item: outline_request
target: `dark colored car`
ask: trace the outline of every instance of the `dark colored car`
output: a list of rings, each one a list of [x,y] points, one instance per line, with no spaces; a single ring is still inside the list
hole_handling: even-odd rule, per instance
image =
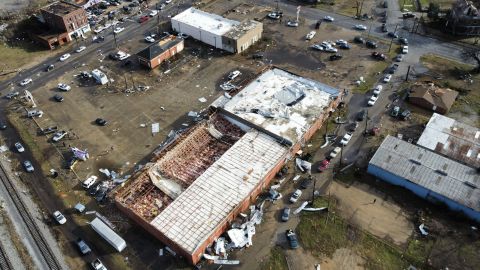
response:
[[[415,14],[414,14],[411,12],[405,12],[407,13],[403,13],[402,16],[404,19],[409,18],[415,18]]]
[[[362,45],[365,41],[362,37],[358,36],[355,36],[357,37],[353,37],[355,38],[353,39],[355,43],[362,43]]]
[[[386,56],[385,55],[375,51],[376,52],[372,52],[371,56],[376,59],[379,60],[385,60],[386,58]]]
[[[321,25],[322,21],[320,20],[318,21],[317,22],[315,26],[315,29],[319,29]]]
[[[108,122],[106,120],[102,118],[97,118],[95,121],[96,124],[102,126],[108,125],[107,124]]]
[[[151,18],[148,16],[142,16],[141,18],[140,16],[139,23],[143,23],[149,20]]]
[[[341,59],[343,56],[339,54],[335,54],[333,55],[332,55],[328,58],[332,61],[333,61]]]
[[[4,122],[0,122],[0,130],[4,130],[7,129],[7,124]]]
[[[286,237],[289,243],[289,246],[293,249],[297,249],[299,247],[298,240],[294,231],[290,229],[289,228],[286,232]]]
[[[350,49],[351,48],[349,44],[343,44],[345,43],[339,45],[340,50],[341,49]]]
[[[311,184],[312,182],[313,181],[307,178],[306,178],[304,179],[303,179],[300,185],[301,190],[302,189],[307,189]]]
[[[401,44],[408,45],[408,41],[407,38],[399,38],[399,41]]]
[[[91,186],[88,190],[89,191],[87,191],[90,196],[95,196],[96,194],[100,189],[100,183],[95,183],[95,184]]]
[[[388,3],[389,2],[385,1],[383,3],[383,8],[388,8]]]
[[[55,66],[52,64],[48,66],[47,66],[45,70],[47,72],[53,70]]]
[[[398,35],[396,33],[392,32],[388,32],[387,36],[393,38],[398,38]]]
[[[367,40],[369,41],[365,41],[367,42],[365,43],[367,48],[376,48],[379,46],[376,44],[377,43],[371,40]]]
[[[53,99],[58,102],[62,102],[64,101],[64,97],[58,94],[54,95]]]
[[[398,68],[399,65],[398,64],[394,64],[388,69],[388,73],[390,74],[394,74]]]
[[[406,120],[406,119],[410,118],[411,114],[412,113],[408,110],[404,110],[401,114],[400,117],[402,120]]]
[[[387,31],[388,33],[388,29],[386,23],[383,23],[382,26],[382,31],[386,33]]]
[[[357,116],[357,120],[360,121],[366,120],[365,119],[367,116],[367,111],[365,110],[363,110],[359,112]]]
[[[105,187],[101,187],[99,191],[97,192],[95,196],[95,200],[98,202],[101,202],[105,200],[107,193],[107,188]]]
[[[260,53],[255,53],[252,55],[252,59],[263,59],[264,55],[265,54],[258,52]]]

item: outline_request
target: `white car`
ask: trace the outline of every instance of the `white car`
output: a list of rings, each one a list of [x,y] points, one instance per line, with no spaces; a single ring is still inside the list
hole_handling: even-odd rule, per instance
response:
[[[359,24],[357,25],[356,25],[353,27],[357,30],[367,30],[367,27],[365,25]]]
[[[66,219],[63,214],[59,211],[55,211],[53,214],[53,216],[58,223],[61,224],[65,224],[67,220]]]
[[[382,85],[378,85],[373,89],[373,93],[376,95],[379,95],[381,92],[383,88],[383,87]]]
[[[153,17],[157,15],[158,13],[158,11],[156,10],[151,10],[149,14],[150,17]]]
[[[334,20],[334,18],[330,16],[326,16],[325,15],[324,20],[328,22],[333,22]]]
[[[20,86],[25,86],[30,83],[32,83],[32,79],[30,78],[26,78],[28,79],[25,79],[20,82]]]
[[[387,74],[383,79],[383,82],[386,83],[387,83],[391,80],[392,76],[391,74]]]
[[[406,45],[402,47],[402,54],[408,54],[408,46]]]
[[[62,91],[70,91],[71,89],[72,88],[68,85],[63,83],[59,83],[57,86],[58,89]]]
[[[184,39],[186,39],[190,36],[184,33],[178,33],[177,37]]]
[[[341,145],[346,146],[348,144],[352,137],[352,134],[350,133],[346,133],[343,137],[340,142]]]
[[[23,146],[20,142],[16,142],[18,143],[14,143],[16,144],[14,145],[18,152],[21,153],[25,151],[24,147]]]
[[[25,160],[23,163],[23,165],[26,171],[30,173],[34,172],[34,168],[32,164],[29,160]]]
[[[378,96],[376,95],[372,95],[370,99],[369,99],[367,103],[369,107],[370,106],[373,106],[376,102],[378,100]]]
[[[315,37],[316,31],[313,31],[309,32],[306,36],[306,40],[310,40],[313,39],[314,35]]]
[[[324,47],[323,46],[318,44],[315,44],[310,47],[316,50],[323,51],[324,51]]]
[[[330,46],[326,47],[324,47],[324,51],[327,52],[334,53],[338,52],[338,49],[334,48]]]
[[[302,191],[299,189],[297,189],[292,195],[289,200],[292,204],[293,203],[297,202],[301,195],[302,195]]]
[[[165,3],[168,4],[172,2],[174,0],[166,0]]]
[[[154,43],[155,41],[155,39],[150,36],[146,36],[148,37],[145,37],[145,41],[149,43]]]
[[[115,58],[121,61],[126,59],[131,56],[131,55],[122,51],[118,51],[115,55]]]
[[[59,58],[60,61],[64,61],[70,57],[71,55],[68,53],[67,53],[63,55]]]
[[[86,48],[86,46],[80,46],[77,50],[76,48],[76,52],[79,53],[85,50]]]
[[[114,33],[117,34],[121,32],[126,28],[123,27],[117,27],[114,29]]]
[[[105,30],[105,27],[101,26],[98,26],[97,28],[93,30],[94,32],[94,33],[98,34]]]
[[[279,17],[282,17],[282,13],[276,12],[272,12],[267,15],[269,18],[277,20],[281,18]]]
[[[54,142],[57,142],[61,140],[63,138],[68,134],[66,131],[58,131],[60,132],[56,132],[52,138],[53,143]]]
[[[228,76],[228,78],[229,80],[233,80],[238,77],[241,73],[240,71],[236,70],[234,71],[232,71]]]
[[[335,158],[340,152],[341,151],[341,147],[336,147],[330,152],[329,156],[331,159]]]
[[[338,45],[342,45],[343,44],[348,45],[348,42],[344,40],[340,39],[338,40],[337,40],[334,42]]]
[[[288,21],[287,24],[287,26],[294,27],[298,27],[299,24],[298,21]]]

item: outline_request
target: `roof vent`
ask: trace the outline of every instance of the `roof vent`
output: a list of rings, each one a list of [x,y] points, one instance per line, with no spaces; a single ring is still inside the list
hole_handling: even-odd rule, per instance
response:
[[[413,163],[418,165],[422,165],[423,164],[419,161],[412,159],[408,159]]]
[[[472,183],[470,182],[465,181],[464,183],[463,181],[463,183],[473,189],[477,189],[478,187]]]
[[[435,170],[436,173],[437,171],[437,173],[445,176],[449,176],[448,175],[445,171],[439,170]]]

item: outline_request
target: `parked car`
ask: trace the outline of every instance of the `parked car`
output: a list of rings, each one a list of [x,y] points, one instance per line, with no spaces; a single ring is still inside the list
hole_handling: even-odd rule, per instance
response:
[[[67,131],[61,130],[63,131],[56,132],[52,138],[53,143],[54,142],[57,142],[64,138],[68,133]]]
[[[402,13],[402,16],[404,19],[409,18],[415,18],[415,15],[411,12],[404,12],[406,13]]]
[[[387,83],[391,80],[392,76],[391,74],[389,74],[385,75],[385,77],[383,78],[383,82],[386,83]]]
[[[53,97],[53,99],[57,102],[62,102],[64,101],[64,97],[58,94],[55,94]]]
[[[324,51],[326,52],[335,53],[339,51],[337,49],[330,46],[324,46]]]
[[[313,39],[314,35],[315,37],[316,31],[310,31],[306,36],[306,40],[309,40]]]
[[[103,202],[105,200],[107,193],[108,190],[107,187],[102,186],[101,185],[99,190],[95,195],[95,200],[98,202]]]
[[[319,29],[321,25],[322,21],[320,20],[316,22],[315,29]]]
[[[13,92],[10,92],[6,95],[5,96],[6,99],[11,99],[15,97],[19,96],[19,92],[17,91]]]
[[[68,59],[71,55],[68,53],[64,54],[58,59],[63,62],[64,61]]]
[[[301,195],[302,195],[302,191],[299,189],[297,189],[291,196],[289,200],[292,204],[293,203],[297,202]]]
[[[352,133],[346,133],[343,137],[340,142],[340,145],[346,146],[348,144],[352,137]]]
[[[45,68],[46,73],[47,72],[48,72],[54,69],[55,66],[53,64],[51,64],[49,65]]]
[[[391,116],[394,117],[398,117],[400,111],[400,107],[398,106],[394,106],[390,113]]]
[[[404,37],[400,38],[399,39],[400,44],[408,45],[408,41],[407,38],[402,38]]]
[[[156,10],[151,10],[149,14],[150,17],[153,17],[157,15],[158,13],[158,11]]]
[[[85,255],[91,253],[91,249],[90,248],[87,244],[82,238],[78,238],[75,242],[80,251],[82,255]]]
[[[324,51],[324,47],[318,44],[315,44],[311,46],[311,48],[316,50],[323,51]]]
[[[82,184],[81,184],[83,188],[88,189],[95,184],[98,178],[97,176],[93,175],[92,175],[82,182]]]
[[[377,43],[371,40],[367,40],[366,43],[365,42],[367,48],[376,48],[378,47]]]
[[[349,44],[340,44],[339,47],[341,49],[350,49],[351,48]]]
[[[368,101],[367,104],[369,106],[374,106],[374,105],[378,99],[378,96],[376,95],[372,95]]]
[[[96,124],[102,126],[106,126],[108,122],[104,119],[102,118],[97,118],[95,121]]]
[[[95,260],[91,262],[91,267],[95,270],[107,270],[107,269],[100,260],[100,259],[96,258],[98,259],[95,259]]]
[[[304,178],[301,182],[300,187],[302,189],[307,189],[311,184],[312,182],[313,181],[308,178]]]
[[[78,162],[78,159],[74,157],[72,157],[66,161],[66,168],[72,170],[77,162]]]
[[[339,54],[333,54],[335,55],[331,55],[329,58],[331,61],[338,60],[342,58],[343,56]]]
[[[402,62],[403,60],[403,54],[401,54],[397,55],[394,59],[394,61],[398,62]]]
[[[270,189],[268,193],[269,198],[274,201],[280,199],[282,196],[279,192],[274,189]]]
[[[286,237],[289,243],[290,248],[295,249],[297,249],[299,247],[298,240],[294,231],[290,229],[289,228],[286,232]]]
[[[341,147],[336,147],[330,152],[329,157],[331,159],[335,158],[341,151]]]
[[[57,86],[58,89],[62,91],[70,91],[71,89],[72,88],[68,85],[64,83],[59,83]]]
[[[359,43],[363,44],[365,41],[362,37],[358,36],[355,36],[357,37],[353,37],[355,38],[353,39],[355,43]]]
[[[178,37],[182,39],[186,39],[189,38],[189,35],[188,35],[184,33],[178,33],[177,36]]]
[[[290,216],[291,209],[287,207],[285,207],[282,211],[281,220],[285,222],[289,220]]]
[[[7,129],[7,124],[6,123],[2,121],[1,123],[0,121],[0,130],[4,130]]]
[[[393,74],[395,73],[399,66],[398,64],[394,64],[389,67],[388,72],[389,74]]]
[[[34,168],[32,164],[29,160],[25,160],[23,163],[24,169],[27,170],[25,171],[30,173],[34,172]]]
[[[327,159],[323,159],[325,160],[322,160],[317,169],[318,169],[319,172],[322,172],[326,170],[326,168],[327,170],[330,163],[331,162]]]
[[[286,25],[290,27],[298,27],[299,23],[298,21],[287,21],[287,24]]]
[[[373,94],[378,95],[380,94],[383,88],[383,87],[382,85],[378,85],[374,87],[373,90]]]
[[[274,12],[269,13],[267,16],[271,19],[277,20],[281,18],[283,16],[283,12],[278,12],[274,11]]]
[[[32,83],[32,79],[30,78],[26,78],[28,79],[25,79],[20,82],[20,86],[25,86],[31,83]]]
[[[148,16],[143,16],[139,18],[139,23],[143,23],[149,20],[151,18]]]
[[[354,26],[354,29],[364,31],[362,30],[367,30],[367,27],[366,26],[361,24],[358,24]]]
[[[326,16],[325,15],[324,20],[328,22],[333,22],[334,20],[334,18],[330,16]]]
[[[238,70],[234,70],[236,71],[232,71],[228,76],[229,81],[230,80],[234,80],[236,78],[240,75],[241,75],[241,72]]]
[[[402,54],[408,54],[408,46],[406,45],[405,44],[402,48]]]
[[[398,35],[394,32],[389,32],[388,31],[387,36],[393,38],[398,38]]]
[[[43,111],[39,110],[30,110],[32,111],[27,111],[27,117],[30,118],[39,117],[39,118],[43,116]]]
[[[65,224],[67,220],[66,219],[63,214],[59,211],[55,211],[53,214],[53,216],[57,223],[61,224]]]
[[[263,53],[259,52],[258,53],[254,53],[252,56],[252,59],[263,59],[264,55]]]
[[[400,118],[403,120],[407,120],[409,117],[410,119],[411,113],[409,110],[405,110],[400,114]]]
[[[375,59],[380,60],[385,60],[386,58],[387,57],[383,54],[375,51],[376,52],[372,52],[371,56]]]
[[[90,196],[95,196],[100,189],[101,186],[100,183],[95,183],[91,186],[90,187],[87,191]]]
[[[21,153],[25,151],[24,147],[23,146],[20,142],[16,142],[14,145],[17,151],[17,152]]]
[[[123,27],[118,27],[114,28],[113,32],[116,34],[117,34],[125,30],[125,28]]]
[[[357,121],[361,121],[365,120],[365,119],[367,116],[367,111],[365,110],[360,111],[357,115]]]
[[[383,23],[382,26],[382,32],[386,33],[387,31],[388,33],[388,29],[386,23]]]
[[[86,48],[86,46],[81,46],[75,50],[77,51],[75,52],[79,53],[85,50]]]
[[[154,43],[155,41],[155,39],[150,36],[146,36],[144,40],[149,43]]]

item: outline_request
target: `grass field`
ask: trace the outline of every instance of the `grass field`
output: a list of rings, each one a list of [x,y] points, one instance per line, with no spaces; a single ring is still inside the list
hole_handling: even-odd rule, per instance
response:
[[[262,264],[260,269],[263,270],[288,270],[288,266],[287,263],[283,249],[281,247],[275,246],[271,251],[269,259],[263,263]]]
[[[49,55],[50,51],[48,50],[42,50],[41,48],[37,47],[38,45],[28,43],[26,44],[22,44],[17,47],[12,47],[5,44],[0,44],[0,60],[0,81],[5,80],[13,76],[16,73],[12,73],[5,75],[1,75],[2,74],[21,69],[23,67],[28,64],[36,63],[40,59],[44,57]]]

